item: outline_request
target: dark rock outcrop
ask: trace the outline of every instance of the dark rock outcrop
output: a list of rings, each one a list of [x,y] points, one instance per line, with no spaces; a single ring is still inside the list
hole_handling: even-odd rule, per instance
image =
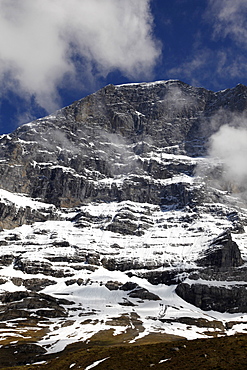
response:
[[[47,261],[35,261],[24,258],[23,259],[20,255],[14,259],[13,267],[17,270],[20,270],[27,274],[37,274],[42,273],[43,275],[55,277],[66,277],[73,276],[73,274],[71,274],[70,270],[64,269],[57,269],[53,267],[52,263],[51,263]]]
[[[144,267],[151,270],[155,268],[161,267],[163,265],[161,262],[157,261],[152,261],[144,263],[137,258],[130,259],[130,258],[126,259],[108,258],[105,257],[101,260],[102,266],[111,271],[118,270],[124,272],[130,270],[134,270],[143,269]]]
[[[17,207],[17,205],[7,200],[6,201],[2,200],[0,203],[0,229],[11,229],[15,227],[25,224],[31,224],[35,222],[39,222],[49,220],[58,220],[59,216],[55,209],[55,207],[51,205],[51,207],[44,208],[40,207],[39,209],[33,209],[29,206],[24,207]]]
[[[191,272],[190,268],[185,271],[183,271],[179,269],[173,269],[171,268],[166,270],[161,271],[157,270],[152,271],[140,272],[135,272],[135,274],[139,277],[147,279],[150,284],[156,285],[160,284],[173,285],[180,283],[186,279]]]
[[[237,312],[247,312],[247,285],[236,285],[228,286],[223,283],[220,285],[212,285],[204,283],[205,284],[195,283],[190,284],[183,282],[177,286],[176,291],[177,294],[186,301],[204,310],[215,310],[221,312],[228,312],[232,313]]]
[[[110,290],[110,291],[114,290],[118,290],[119,288],[121,289],[122,284],[120,282],[116,281],[107,281],[106,285],[105,283],[106,288]]]
[[[157,295],[151,292],[150,292],[146,289],[141,287],[136,283],[130,282],[132,281],[127,282],[124,284],[122,284],[116,281],[108,281],[105,286],[110,290],[117,290],[119,289],[123,291],[129,291],[128,296],[131,298],[138,298],[142,300],[161,300],[161,298]],[[134,304],[130,303],[127,299],[128,304],[132,305]],[[126,301],[125,304],[123,305],[126,305]]]
[[[38,362],[39,357],[46,353],[46,349],[34,343],[15,343],[17,344],[2,345],[0,349],[1,366],[5,368],[9,368],[17,366],[21,366],[36,362]]]
[[[29,318],[31,314],[40,317],[47,317],[51,318],[58,317],[63,317],[67,316],[67,310],[62,306],[74,304],[73,302],[63,299],[58,299],[54,298],[49,295],[45,294],[26,291],[18,291],[14,292],[10,292],[4,293],[0,295],[0,300],[2,303],[0,315],[0,319],[3,321],[20,317]]]
[[[127,282],[120,287],[121,290],[126,291],[130,291],[136,289],[138,286],[138,284],[130,281],[128,282]]]
[[[217,269],[222,271],[226,270],[243,265],[243,260],[242,260],[240,251],[236,242],[233,241],[229,229],[217,237],[210,245],[208,249],[204,253],[204,257],[203,257],[197,261],[197,265],[205,267],[210,267],[213,269]]]
[[[130,298],[138,298],[142,300],[161,300],[161,298],[157,295],[148,291],[147,289],[138,287],[140,288],[138,288],[135,289],[129,293],[128,294]]]
[[[30,279],[25,279],[22,284],[27,288],[25,289],[32,291],[37,292],[44,289],[46,286],[55,285],[56,283],[55,281],[48,279],[37,278],[34,278]]]
[[[200,266],[200,270],[189,273],[189,278],[198,280],[190,283],[182,282],[176,287],[176,293],[186,301],[204,310],[214,310],[222,312],[247,312],[247,285],[241,285],[241,283],[225,283],[225,281],[241,280],[246,281],[246,274],[245,269],[241,270],[236,269],[244,264],[238,245],[232,239],[230,231],[226,230],[211,242],[208,249],[203,252],[203,256],[195,262]],[[200,277],[204,282],[200,283]]]

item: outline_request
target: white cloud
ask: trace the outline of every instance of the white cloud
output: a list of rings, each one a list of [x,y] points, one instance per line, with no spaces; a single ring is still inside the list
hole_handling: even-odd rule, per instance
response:
[[[193,106],[196,102],[196,101],[195,97],[190,94],[188,94],[181,88],[177,86],[171,85],[168,89],[165,98],[164,103],[168,111],[170,110],[174,111],[174,114],[177,115],[177,113],[182,113],[183,111],[188,109]]]
[[[209,5],[207,13],[207,19],[213,23],[214,33],[214,37],[224,37],[224,38],[228,36],[232,39],[238,44],[247,47],[247,31],[246,24],[247,8],[247,4],[246,0],[209,0]]]
[[[161,52],[160,45],[152,34],[152,17],[149,6],[151,0],[8,0],[0,0],[0,81],[2,90],[14,87],[21,94],[34,95],[38,104],[49,111],[54,110],[59,100],[58,88],[65,80],[76,83],[96,78],[105,77],[108,73],[117,69],[128,78],[140,78],[149,76]]]
[[[211,82],[215,81],[213,78],[213,70],[218,68],[216,64],[218,58],[216,53],[207,48],[199,48],[194,50],[192,54],[187,57],[189,58],[179,65],[171,69],[167,73],[173,78],[180,78],[188,82],[194,86],[203,86],[205,82],[208,82],[209,78]]]
[[[219,130],[211,137],[210,142],[210,153],[211,157],[215,157],[219,158],[222,162],[225,170],[224,174],[225,180],[231,183],[234,183],[242,187],[247,188],[246,184],[247,176],[247,165],[246,161],[247,155],[247,121],[246,117],[242,116],[232,116],[232,121],[228,124],[221,126]]]

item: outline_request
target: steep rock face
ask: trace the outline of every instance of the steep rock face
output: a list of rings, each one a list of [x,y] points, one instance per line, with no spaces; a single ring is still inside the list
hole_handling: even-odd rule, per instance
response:
[[[202,268],[197,272],[192,272],[189,276],[189,284],[186,280],[177,285],[176,293],[185,300],[204,310],[216,310],[222,312],[246,312],[247,308],[247,288],[246,284],[242,285],[238,281],[236,284],[232,283],[225,283],[226,280],[246,280],[246,273],[245,269],[238,271],[237,267],[242,266],[244,263],[237,243],[233,241],[229,230],[226,230],[211,242],[208,248],[203,252],[203,256],[197,260],[197,264]],[[236,279],[238,274],[240,274],[240,278]],[[194,278],[195,280],[190,280]]]
[[[11,229],[17,227],[24,224],[31,224],[34,222],[39,222],[47,220],[52,220],[59,219],[59,217],[54,211],[54,209],[46,210],[40,211],[42,210],[37,210],[33,209],[29,206],[26,207],[16,208],[16,205],[13,203],[0,202],[0,229],[6,229],[4,228]]]
[[[40,222],[48,220],[56,220],[60,219],[60,215],[58,211],[55,206],[47,204],[30,199],[24,195],[13,194],[0,188],[0,230],[5,228],[9,229],[14,228],[20,226],[24,224],[31,224],[35,222]]]
[[[25,193],[32,197],[60,206],[69,207],[94,200],[111,201],[129,200],[159,204],[166,203],[163,198],[176,197],[178,192],[190,193],[188,184],[181,182],[179,190],[174,187],[167,189],[163,180],[178,175],[192,176],[196,163],[178,156],[176,161],[171,161],[167,155],[183,154],[198,156],[205,152],[207,140],[225,120],[218,119],[218,127],[210,124],[211,117],[220,110],[243,112],[246,108],[247,88],[239,84],[236,88],[216,93],[200,88],[195,88],[176,80],[152,83],[134,84],[118,86],[110,85],[87,97],[59,111],[55,114],[20,127],[13,134],[1,136],[0,145],[0,186],[12,192]],[[191,203],[191,196],[187,196],[185,203]],[[136,187],[139,191],[132,191]]]
[[[224,271],[229,269],[243,265],[243,260],[242,260],[240,251],[237,244],[232,239],[231,234],[228,229],[215,239],[210,245],[208,249],[204,252],[204,256],[196,262],[199,266],[210,267],[213,269]]]
[[[220,286],[216,286],[205,284],[201,284],[199,283],[189,284],[185,282],[178,285],[176,289],[176,293],[182,298],[188,302],[204,310],[215,310],[221,312],[228,312],[232,313],[237,312],[247,312],[247,289],[246,285],[242,285],[224,286],[224,283]]]
[[[246,330],[246,306],[247,212],[242,201],[230,194],[228,185],[219,185],[224,168],[218,160],[205,157],[209,137],[231,118],[231,113],[246,114],[247,88],[242,86],[216,93],[184,84],[175,80],[150,83],[109,86],[49,116],[20,127],[10,135],[3,135],[0,139],[0,193],[0,283],[1,329],[6,334],[13,330],[7,340],[13,341],[13,334],[19,333],[27,323],[26,333],[30,334],[30,322],[42,326],[39,332],[42,346],[50,351],[60,351],[63,345],[78,340],[87,340],[99,331],[116,334],[123,330],[124,342],[134,340],[142,333],[182,333],[186,337],[206,336],[205,327],[228,334],[225,323],[230,322],[229,313],[235,313],[236,329]],[[208,314],[203,310],[217,310],[223,313],[220,321],[218,312]]]

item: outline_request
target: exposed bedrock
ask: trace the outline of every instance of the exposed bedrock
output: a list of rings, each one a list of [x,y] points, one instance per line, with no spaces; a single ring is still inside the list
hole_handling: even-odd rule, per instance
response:
[[[110,85],[58,111],[52,115],[20,127],[9,135],[3,135],[0,139],[0,187],[12,192],[23,193],[46,202],[65,207],[75,206],[85,201],[115,201],[130,200],[165,205],[171,205],[175,197],[177,206],[192,205],[202,200],[203,189],[190,189],[189,185],[169,185],[153,180],[162,180],[171,179],[177,175],[193,176],[196,162],[187,156],[195,157],[207,153],[207,139],[231,118],[231,111],[241,113],[246,110],[247,87],[241,85],[217,93],[200,88],[194,88],[180,81],[171,80],[152,84],[141,84],[117,86]],[[227,112],[218,117],[216,126],[210,124],[212,118],[219,110]],[[107,179],[116,180],[109,184]],[[170,158],[166,154],[178,156]],[[181,97],[174,100],[174,95]],[[123,179],[122,183],[117,180]]]
[[[1,321],[4,321],[17,318],[29,318],[33,316],[42,318],[43,317],[49,318],[60,317],[66,317],[68,313],[64,305],[69,305],[73,303],[73,302],[63,299],[58,299],[54,298],[47,294],[25,291],[18,291],[14,292],[10,292],[4,293],[0,295],[0,300],[2,304],[1,309],[0,315]]]
[[[223,271],[232,268],[241,266],[245,262],[243,262],[239,248],[236,242],[233,241],[229,230],[227,230],[224,232],[215,239],[212,242],[207,250],[203,252],[204,256],[196,261],[198,265],[204,267],[210,267],[216,270]]]
[[[207,250],[203,252],[203,257],[197,260],[197,264],[201,267],[198,271],[189,275],[190,280],[182,282],[176,287],[176,293],[186,301],[204,310],[214,310],[222,312],[247,312],[247,283],[241,283],[241,280],[246,282],[246,269],[237,269],[244,263],[237,243],[233,241],[229,230],[228,229],[212,241]],[[236,282],[233,281],[236,277]],[[194,280],[196,277],[197,281]]]
[[[18,207],[14,203],[4,200],[0,200],[0,229],[11,229],[20,226],[24,224],[31,224],[35,222],[50,220],[55,220],[60,218],[56,211],[54,206],[48,207],[41,207],[38,209],[31,208],[30,206],[25,206]]]
[[[177,286],[176,291],[177,294],[186,301],[204,310],[215,310],[221,312],[228,312],[232,313],[237,312],[247,312],[247,285],[235,285],[231,286],[222,284],[222,286],[202,284],[196,282],[196,283],[189,284],[184,282]]]

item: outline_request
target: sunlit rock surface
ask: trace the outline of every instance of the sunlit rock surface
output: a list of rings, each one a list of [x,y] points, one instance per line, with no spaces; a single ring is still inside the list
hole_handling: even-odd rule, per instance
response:
[[[49,116],[22,126],[12,133],[0,137],[0,321],[0,344],[5,345],[14,342],[36,343],[48,352],[57,352],[72,342],[89,340],[96,333],[112,329],[115,335],[122,335],[125,341],[134,342],[150,333],[169,334],[190,339],[245,331],[247,327],[247,264],[246,233],[247,215],[244,184],[226,175],[227,168],[221,159],[212,157],[210,149],[211,137],[224,125],[229,123],[238,130],[238,121],[232,116],[245,117],[246,111],[247,88],[241,85],[217,93],[200,88],[195,88],[176,80],[116,86],[110,85],[87,97]]]

